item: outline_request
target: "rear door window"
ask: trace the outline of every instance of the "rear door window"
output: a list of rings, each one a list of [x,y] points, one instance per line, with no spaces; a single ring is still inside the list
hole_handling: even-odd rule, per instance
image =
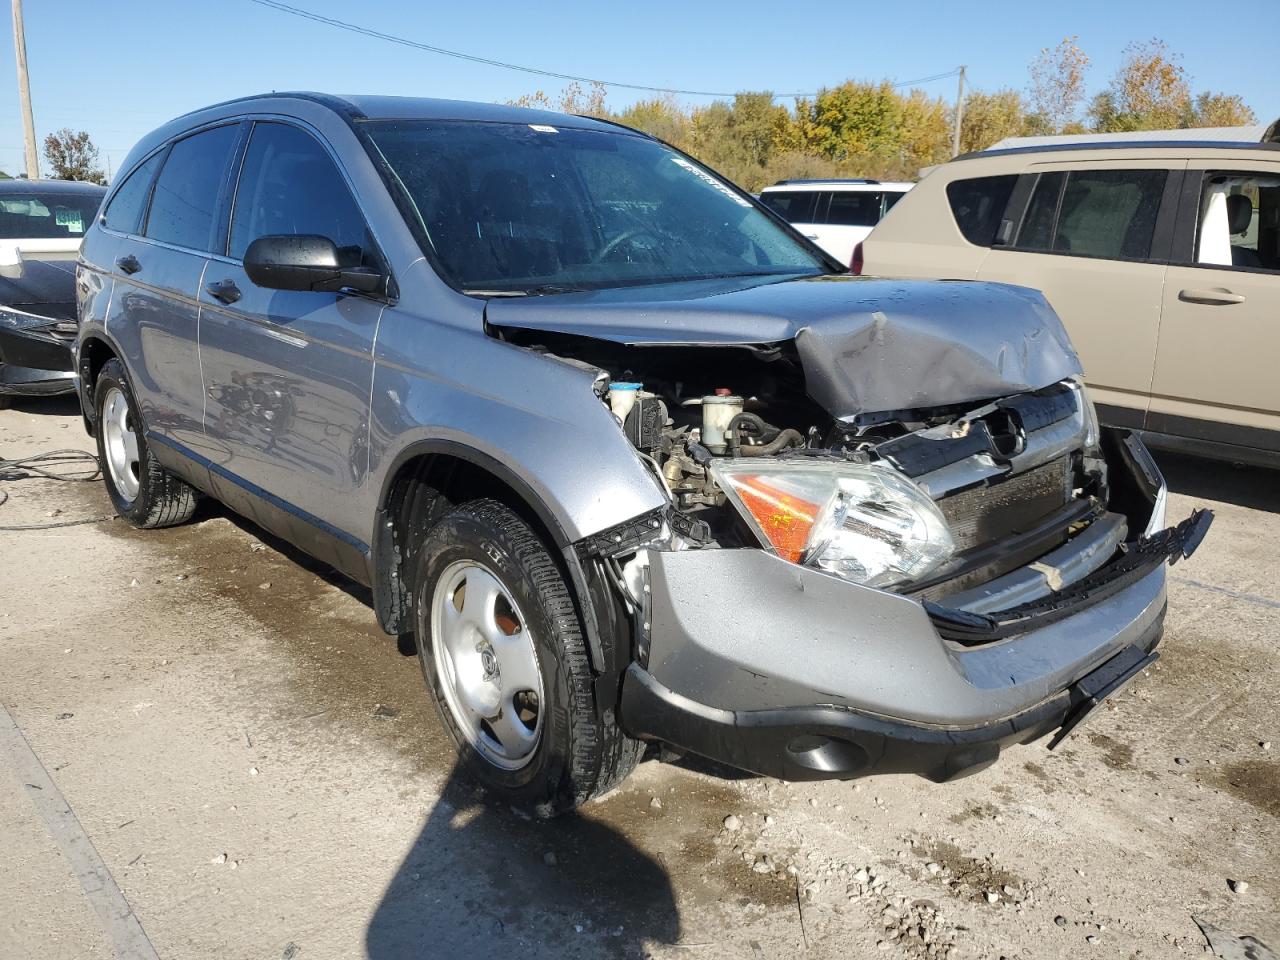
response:
[[[259,122],[254,126],[239,179],[231,227],[229,256],[241,260],[251,241],[266,235],[320,235],[334,242],[346,266],[371,265],[364,262],[372,248],[365,221],[347,185],[328,153],[313,136],[298,128],[275,122]]]
[[[1256,173],[1214,173],[1205,178],[1200,200],[1195,259],[1198,264],[1280,272],[1280,177]]]
[[[1144,260],[1150,257],[1154,231],[1168,174],[1165,170],[1086,170],[1043,174],[1039,176],[1015,244],[1016,248],[1119,260]]]
[[[838,191],[832,193],[825,220],[830,225],[874,227],[880,219],[883,193],[878,191]]]
[[[206,130],[173,143],[156,183],[147,220],[145,235],[149,238],[200,251],[214,251],[222,189],[231,154],[237,140],[239,124],[231,124]]]
[[[955,221],[965,239],[976,245],[990,247],[993,243],[1002,217],[1017,179],[1017,175],[1001,175],[954,181],[947,185],[946,194]]]
[[[760,199],[763,203],[790,223],[809,223],[814,222],[816,202],[820,194],[816,191],[768,191],[761,194]]]

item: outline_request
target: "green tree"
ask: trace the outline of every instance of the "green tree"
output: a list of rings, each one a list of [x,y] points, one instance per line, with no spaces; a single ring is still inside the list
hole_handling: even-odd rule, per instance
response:
[[[64,128],[46,137],[43,144],[45,158],[53,177],[59,179],[83,181],[101,184],[106,182],[103,171],[97,166],[99,152],[86,131],[74,132],[68,128]]]
[[[1106,88],[1095,96],[1089,108],[1093,129],[1100,132],[1122,132],[1186,127],[1192,121],[1192,97],[1185,71],[1180,62],[1180,56],[1170,51],[1163,40],[1155,39],[1142,43],[1129,44],[1125,49],[1122,64]]]
[[[1192,110],[1191,127],[1229,127],[1249,125],[1257,122],[1255,112],[1248,107],[1240,96],[1209,92],[1203,92],[1196,96]]]
[[[1020,93],[1006,88],[991,94],[975,91],[966,97],[961,129],[961,153],[983,150],[1006,137],[1027,135],[1028,131],[1028,108]]]

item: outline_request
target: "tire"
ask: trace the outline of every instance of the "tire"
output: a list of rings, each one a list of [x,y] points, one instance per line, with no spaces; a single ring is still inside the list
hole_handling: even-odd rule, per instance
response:
[[[414,622],[419,656],[425,680],[464,768],[490,792],[511,804],[545,817],[570,810],[609,791],[626,777],[638,761],[644,745],[621,732],[613,705],[597,705],[588,653],[571,591],[556,559],[529,525],[507,506],[491,499],[467,502],[441,519],[427,534],[417,554]],[[465,594],[480,602],[491,579],[501,587],[487,631],[496,626],[501,634],[492,645],[471,622],[484,617],[483,604],[471,608]],[[498,704],[496,721],[477,720],[464,691],[470,681],[475,698]],[[535,711],[529,709],[529,691],[518,693],[516,688],[539,686]],[[534,652],[533,664],[517,653],[528,647]],[[532,747],[523,738],[531,731],[534,739]],[[514,739],[518,748],[510,751],[505,745]]]
[[[192,516],[198,500],[198,493],[194,488],[161,466],[148,449],[137,405],[122,364],[115,358],[105,363],[94,386],[95,433],[102,476],[115,512],[135,527],[150,529],[182,524]]]

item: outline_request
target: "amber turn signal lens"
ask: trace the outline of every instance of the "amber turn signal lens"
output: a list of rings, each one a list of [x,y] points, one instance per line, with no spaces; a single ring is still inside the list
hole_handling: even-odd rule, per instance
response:
[[[765,477],[743,475],[734,478],[734,487],[740,499],[780,556],[792,562],[800,561],[822,505],[793,495],[770,483]]]

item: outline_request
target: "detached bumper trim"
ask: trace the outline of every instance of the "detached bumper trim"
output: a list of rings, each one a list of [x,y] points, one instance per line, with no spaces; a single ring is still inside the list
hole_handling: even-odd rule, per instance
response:
[[[988,614],[971,612],[929,601],[923,604],[938,633],[944,638],[963,645],[984,644],[1028,632],[1062,620],[1110,597],[1142,579],[1166,562],[1172,564],[1191,555],[1201,543],[1213,520],[1212,510],[1195,510],[1188,518],[1176,525],[1143,538],[1125,550],[1120,557],[1085,577],[1048,596]]]
[[[746,771],[785,780],[850,779],[871,774],[914,773],[939,783],[979,771],[994,762],[1005,747],[1034,741],[1067,724],[1074,728],[1084,716],[1153,661],[1164,624],[1161,616],[1140,639],[1078,681],[1024,712],[974,727],[952,729],[881,718],[831,704],[751,710],[725,710],[701,704],[669,689],[636,663],[631,664],[623,678],[620,718],[623,729],[636,738],[661,741]]]

